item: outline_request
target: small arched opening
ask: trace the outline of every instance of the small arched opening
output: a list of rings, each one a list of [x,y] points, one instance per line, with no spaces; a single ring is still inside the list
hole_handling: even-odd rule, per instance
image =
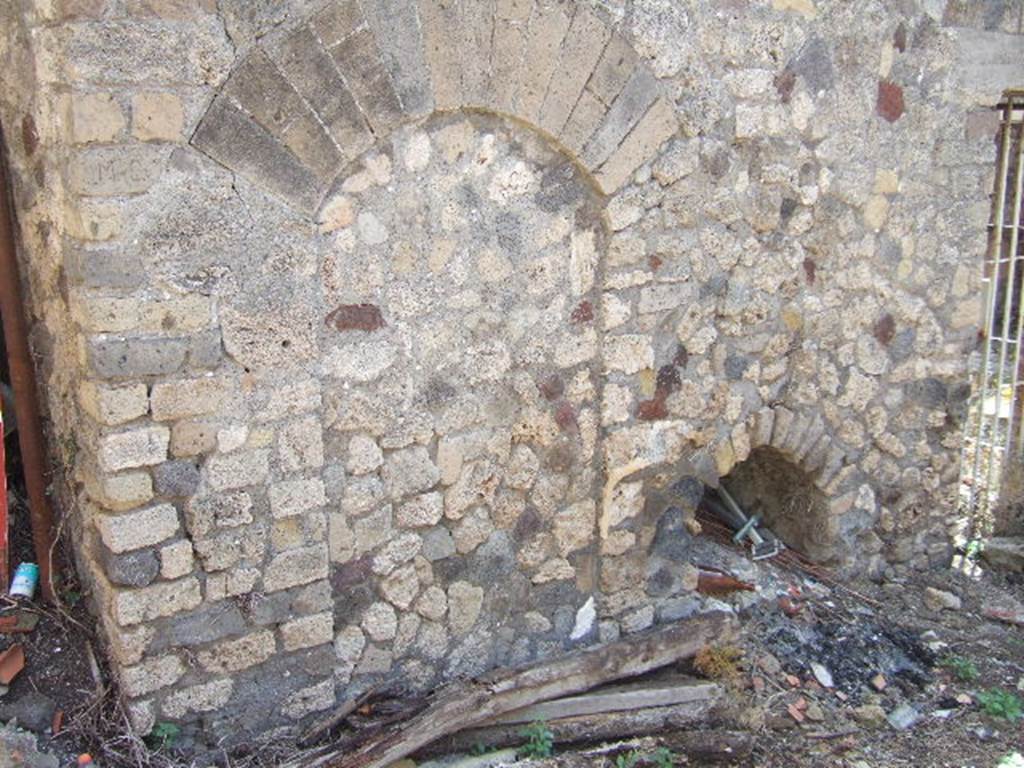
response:
[[[828,497],[816,486],[814,477],[773,447],[764,446],[754,450],[746,460],[736,465],[728,475],[721,479],[720,484],[748,517],[756,516],[760,518],[759,528],[766,529],[786,546],[818,562],[826,562],[834,558],[834,538],[830,522],[830,507]],[[721,494],[709,488],[704,497],[721,502]]]

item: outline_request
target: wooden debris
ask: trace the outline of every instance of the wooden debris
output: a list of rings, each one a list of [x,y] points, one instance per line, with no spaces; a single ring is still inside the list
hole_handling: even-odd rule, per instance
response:
[[[333,768],[382,768],[413,753],[436,740],[499,716],[537,703],[589,690],[598,685],[648,672],[692,656],[705,644],[730,639],[735,629],[735,619],[726,612],[712,612],[613,643],[519,670],[497,672],[479,679],[458,682],[437,691],[420,714],[371,733],[362,734],[315,759],[302,763],[307,768],[326,766]]]
[[[299,745],[305,747],[316,741],[321,736],[329,732],[342,723],[352,714],[365,705],[372,697],[378,693],[378,688],[375,686],[359,695],[346,700],[329,715],[314,722],[302,735],[299,740]]]
[[[561,745],[596,743],[673,732],[687,726],[691,727],[705,715],[713,702],[707,701],[610,713],[600,713],[545,721],[545,727],[551,732],[554,743]],[[521,745],[523,741],[523,724],[500,724],[470,729],[440,741],[423,752],[424,757],[471,751],[480,748],[492,749]]]
[[[0,653],[0,684],[5,685],[9,685],[13,680],[23,669],[25,665],[25,656],[24,651],[21,645],[16,644],[11,646],[2,653]]]
[[[854,727],[848,728],[833,732],[814,732],[805,734],[805,738],[813,740],[831,740],[843,738],[861,733],[860,729]]]
[[[722,689],[717,684],[677,675],[653,682],[602,688],[589,693],[544,702],[505,714],[491,720],[487,724],[504,724],[529,723],[539,720],[549,721],[555,719],[613,712],[619,712],[698,702],[709,702],[718,697]]]
[[[64,711],[60,709],[56,709],[53,715],[51,723],[51,736],[59,736],[62,730],[64,716]]]

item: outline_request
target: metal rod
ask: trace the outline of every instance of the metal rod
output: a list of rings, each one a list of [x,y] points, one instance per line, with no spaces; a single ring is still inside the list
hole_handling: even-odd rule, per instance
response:
[[[988,380],[991,350],[990,334],[995,320],[995,308],[999,282],[998,269],[991,263],[1001,257],[1003,227],[997,226],[992,231],[985,262],[985,276],[987,280],[983,353],[978,380],[978,398],[976,415],[978,436],[983,435],[985,422],[984,406],[988,393]],[[996,180],[994,223],[1002,224],[1004,217],[1006,174],[1008,167],[1013,106],[1013,95],[1007,95],[1008,103],[1003,112],[1003,130],[1000,138],[999,169]],[[969,513],[974,521],[977,516],[977,490],[982,450],[976,445],[972,462],[971,478],[975,481],[971,483],[969,495]]]
[[[1014,439],[1014,425],[1020,423],[1019,416],[1020,398],[1016,395],[1020,379],[1021,352],[1019,343],[1024,327],[1024,313],[1021,306],[1021,293],[1014,280],[1011,284],[1012,289],[1011,293],[1017,302],[1016,338],[1018,343],[1015,350],[1013,366],[1010,415],[1006,428],[1006,438],[1007,456],[1016,455],[1008,453],[1019,442]],[[1022,211],[1022,196],[1024,196],[1024,126],[1022,126],[1017,137],[1016,152],[1016,170],[1014,196],[1012,214],[1014,225],[1010,234],[1010,253],[1015,265],[1021,261],[1022,256],[1018,252],[1020,244],[1020,215]],[[1006,317],[1007,325],[1010,317]]]
[[[738,504],[725,488],[721,482],[717,490],[725,503],[738,518],[744,521],[744,523],[740,530],[747,529],[746,533],[750,538],[754,546],[759,546],[764,543],[764,540],[753,526],[749,526],[749,518],[743,511]]]
[[[5,436],[2,399],[0,399],[0,584],[4,590],[10,583],[9,560],[9,530],[8,503],[5,446],[4,440]]]
[[[35,554],[40,571],[40,581],[43,599],[55,603],[54,576],[52,567],[53,517],[46,491],[45,471],[46,463],[36,389],[34,367],[27,338],[16,253],[14,208],[11,201],[6,159],[7,155],[2,126],[0,126],[0,310],[19,427],[18,434],[28,496]]]
[[[993,441],[1000,442],[999,431],[1004,399],[1003,385],[1009,351],[1005,339],[1009,336],[1014,302],[1016,295],[1018,257],[1016,253],[1018,229],[1014,227],[1010,234],[1008,257],[1009,268],[1003,284],[1003,297],[1001,339],[999,345],[999,362],[996,374],[995,399],[995,409],[992,417]],[[1016,221],[1020,200],[1020,180],[1023,160],[1018,143],[1014,164],[1007,163],[1006,178],[1007,183],[1011,166],[1015,170],[1010,213],[1013,221]],[[986,490],[991,501],[994,491],[998,496],[998,491],[1006,464],[1006,460],[999,462],[998,471],[995,462],[989,459],[986,476]],[[1011,398],[1009,423],[1005,425],[1006,433],[1006,444],[1009,445],[1009,437],[1012,426],[1013,402]],[[1011,153],[1013,149],[1013,125],[1010,121],[1006,127]]]

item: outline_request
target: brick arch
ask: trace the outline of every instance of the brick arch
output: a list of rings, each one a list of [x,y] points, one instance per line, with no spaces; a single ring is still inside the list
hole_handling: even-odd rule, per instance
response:
[[[805,552],[822,561],[841,562],[847,554],[848,543],[843,536],[861,525],[848,517],[855,500],[860,477],[845,448],[829,432],[820,414],[795,412],[781,405],[762,409],[734,430],[731,437],[717,444],[715,455],[718,478],[723,478],[760,450],[766,449],[805,475],[811,487],[821,493],[823,504],[816,518],[807,521],[808,526],[813,528],[817,539],[815,552]]]
[[[719,477],[727,475],[737,463],[746,459],[749,453],[759,448],[771,448],[811,477],[816,488],[827,494],[833,494],[849,474],[847,452],[828,432],[821,416],[817,414],[796,413],[782,406],[763,408],[744,425],[737,427],[730,441],[720,443],[716,453]]]
[[[626,441],[625,454],[619,449],[611,452],[603,481],[599,534],[602,542],[609,541],[615,519],[615,499],[619,486],[628,482],[650,480],[645,492],[664,499],[667,488],[679,479],[679,472],[696,477],[702,484],[714,486],[759,449],[769,449],[805,474],[813,487],[827,499],[827,515],[816,522],[826,541],[827,559],[838,562],[848,554],[848,538],[862,530],[863,524],[848,514],[853,509],[862,477],[853,460],[841,443],[831,435],[819,413],[796,413],[782,405],[762,408],[736,427],[730,434],[694,452],[690,447],[695,436],[686,423],[677,421],[654,422],[651,430]],[[679,500],[673,497],[669,503],[674,504]]]
[[[346,165],[399,126],[437,112],[474,109],[510,116],[547,134],[592,175],[601,192],[612,194],[679,129],[672,102],[662,94],[659,83],[626,41],[586,4],[528,0],[332,0],[297,26],[262,38],[236,65],[198,125],[191,145],[306,215],[313,215],[333,180]]]

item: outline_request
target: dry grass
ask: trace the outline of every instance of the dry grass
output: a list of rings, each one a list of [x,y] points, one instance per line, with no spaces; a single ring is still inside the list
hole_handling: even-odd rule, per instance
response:
[[[228,768],[269,768],[279,766],[290,760],[304,764],[303,755],[308,753],[299,750],[291,740],[272,735],[256,738],[249,742],[231,747],[214,748],[193,759],[186,757],[176,749],[172,738],[163,747],[151,739],[140,738],[133,733],[128,715],[122,702],[113,689],[107,688],[66,725],[65,734],[91,754],[96,764],[108,768],[204,768],[214,764]]]
[[[704,646],[696,655],[694,659],[694,666],[696,670],[709,679],[731,684],[738,682],[742,674],[742,668],[741,664],[744,654],[743,649],[730,645],[712,646]]]

